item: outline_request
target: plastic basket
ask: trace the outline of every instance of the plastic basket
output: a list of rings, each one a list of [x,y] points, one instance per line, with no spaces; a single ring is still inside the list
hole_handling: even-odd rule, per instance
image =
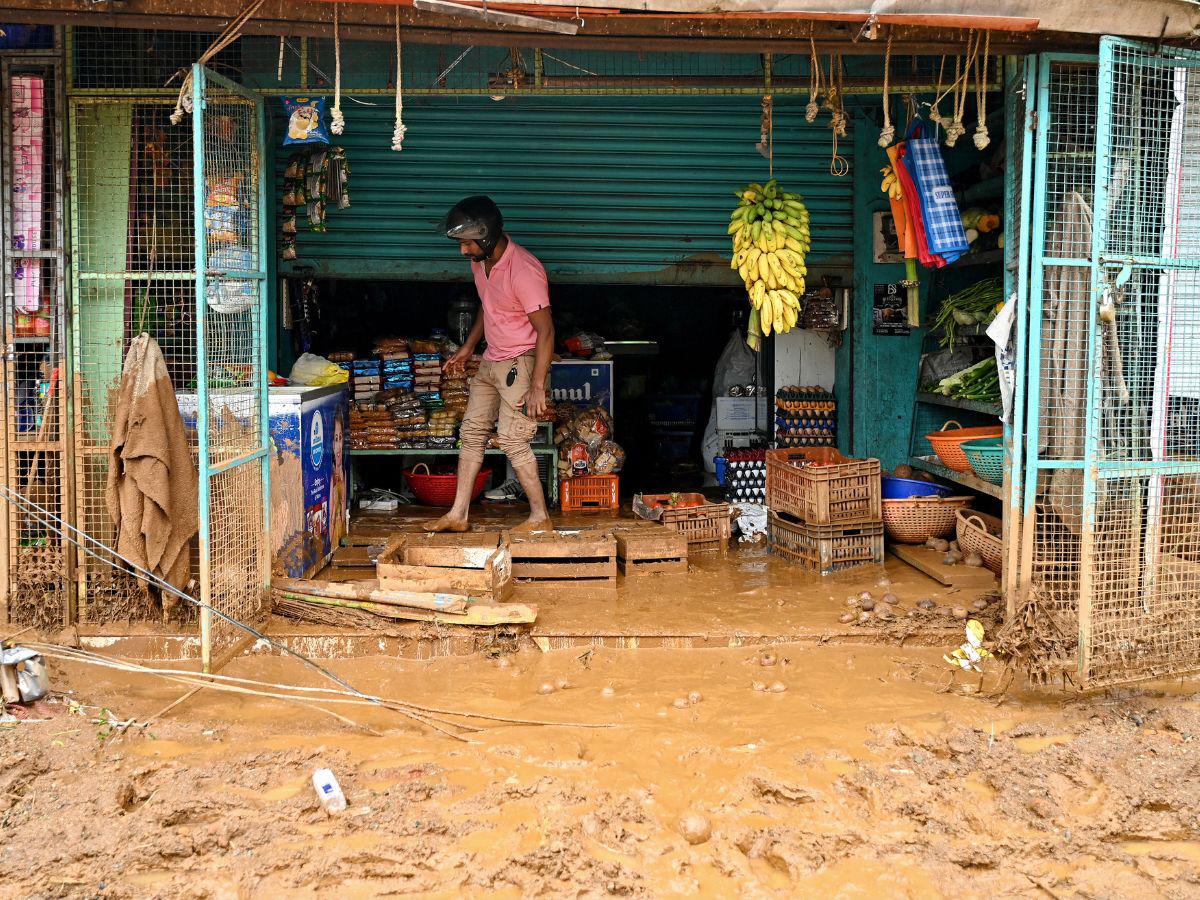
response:
[[[1003,566],[1003,528],[1001,520],[993,516],[969,510],[959,510],[956,514],[956,533],[960,549],[964,555],[974,551],[983,558],[985,566],[999,576]]]
[[[884,528],[882,523],[859,523],[842,526],[835,525],[817,526],[790,521],[772,512],[769,517],[769,528],[771,551],[806,568],[824,575],[864,565],[883,563],[884,553]]]
[[[946,496],[950,494],[951,488],[918,479],[911,479],[894,476],[882,476],[882,500],[908,499],[915,497],[929,497]]]
[[[619,511],[619,475],[587,475],[565,478],[560,481],[560,496],[561,508],[564,512]]]
[[[731,515],[729,505],[724,503],[710,503],[698,492],[675,495],[681,501],[695,503],[695,506],[663,510],[658,521],[666,527],[683,534],[688,541],[689,553],[703,552],[712,550],[725,551],[731,536]],[[650,509],[655,502],[662,503],[671,500],[672,494],[645,494],[640,497],[641,505]],[[635,513],[639,506],[635,502]]]
[[[978,477],[987,482],[998,485],[1003,482],[1005,449],[1002,438],[985,438],[979,440],[967,441],[962,444],[962,450],[971,468]]]
[[[936,496],[902,499],[886,499],[882,501],[884,526],[888,538],[897,543],[920,544],[932,538],[942,538],[954,534],[956,523],[956,512],[965,507],[973,500],[970,496],[947,497]]]
[[[877,459],[854,460],[844,457],[835,448],[789,448],[766,451],[766,506],[777,513],[787,513],[808,524],[823,525],[864,521],[879,521],[881,516],[881,495],[880,464]]]
[[[955,420],[950,420],[943,425],[941,430],[930,433],[925,436],[944,465],[957,472],[968,472],[971,468],[961,446],[964,442],[986,438],[1002,438],[1003,430],[1001,426],[991,426],[964,428]],[[957,426],[953,430],[949,430],[951,425]]]
[[[410,469],[404,471],[403,475],[417,499],[422,505],[444,507],[453,506],[457,487],[457,475],[453,473],[432,473],[426,463],[419,463]],[[476,477],[471,500],[474,501],[485,489],[490,478],[490,472],[482,468]],[[416,470],[425,469],[423,473]]]

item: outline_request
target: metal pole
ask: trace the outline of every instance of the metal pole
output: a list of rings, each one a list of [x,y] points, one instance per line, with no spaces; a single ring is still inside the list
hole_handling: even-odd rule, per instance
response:
[[[268,223],[273,222],[267,189],[266,167],[269,157],[266,144],[266,117],[264,103],[261,98],[255,102],[256,120],[256,144],[257,208],[255,222],[258,232],[258,254],[257,267],[263,272],[259,284],[259,321],[258,338],[261,446],[263,453],[260,463],[263,498],[263,528],[258,557],[264,597],[270,586],[271,558],[271,507],[270,484],[269,389],[266,376],[269,368],[268,337],[268,288],[267,263],[269,254]]]
[[[192,67],[193,116],[193,211],[195,264],[197,424],[199,477],[199,557],[201,657],[203,671],[210,672],[212,659],[211,574],[211,486],[209,474],[209,420],[206,339],[207,312],[206,291],[207,252],[204,211],[206,195],[204,149],[205,69],[196,63]]]

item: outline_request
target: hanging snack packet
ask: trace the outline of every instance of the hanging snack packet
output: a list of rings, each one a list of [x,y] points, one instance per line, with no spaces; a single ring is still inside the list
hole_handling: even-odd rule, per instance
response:
[[[325,101],[323,97],[296,97],[281,97],[287,119],[287,132],[283,142],[285,146],[300,144],[327,144],[329,140],[325,111]]]

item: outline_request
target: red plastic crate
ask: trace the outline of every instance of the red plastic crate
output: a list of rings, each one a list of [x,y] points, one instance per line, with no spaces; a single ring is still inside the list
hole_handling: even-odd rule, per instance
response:
[[[619,510],[619,475],[585,475],[560,480],[560,500],[562,512],[613,511]]]
[[[878,459],[848,459],[832,448],[787,448],[767,451],[766,505],[774,512],[789,514],[810,525],[828,525],[881,520],[881,469]]]

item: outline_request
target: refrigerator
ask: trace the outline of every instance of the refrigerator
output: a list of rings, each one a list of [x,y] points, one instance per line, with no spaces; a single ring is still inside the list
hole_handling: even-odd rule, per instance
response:
[[[346,441],[348,403],[345,385],[322,387],[269,387],[270,446],[271,534],[274,574],[297,578],[311,577],[327,564],[347,531],[349,508],[349,472]]]

